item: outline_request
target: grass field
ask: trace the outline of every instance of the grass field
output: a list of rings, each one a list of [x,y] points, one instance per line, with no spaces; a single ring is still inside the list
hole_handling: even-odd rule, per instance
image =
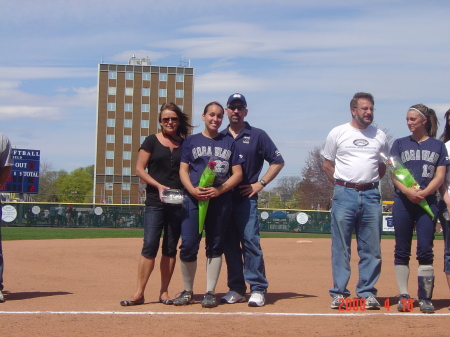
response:
[[[143,238],[143,229],[116,229],[82,228],[45,228],[23,227],[5,227],[1,229],[2,233],[2,238],[4,241],[15,240],[36,240],[59,239],[69,239],[122,238]],[[330,234],[300,233],[276,232],[261,232],[261,238],[330,238]],[[382,239],[393,239],[394,235],[383,235]],[[442,234],[436,234],[436,239],[442,239]]]

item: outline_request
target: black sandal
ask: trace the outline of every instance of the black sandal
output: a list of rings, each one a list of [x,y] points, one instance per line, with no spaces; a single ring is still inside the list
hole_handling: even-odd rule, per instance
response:
[[[171,299],[161,299],[160,297],[160,303],[167,305],[171,305],[173,304],[173,300]]]
[[[142,298],[136,301],[126,300],[120,302],[120,305],[123,306],[131,306],[140,305],[144,304],[145,301],[144,296]]]

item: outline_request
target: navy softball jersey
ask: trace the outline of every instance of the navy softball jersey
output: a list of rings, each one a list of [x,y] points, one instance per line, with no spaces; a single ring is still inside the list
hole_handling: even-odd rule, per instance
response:
[[[243,161],[238,152],[233,140],[221,134],[212,139],[204,136],[200,133],[195,135],[187,137],[182,146],[181,162],[188,163],[190,180],[194,187],[197,187],[202,173],[212,156],[216,156],[215,161],[217,165],[215,166],[216,178],[213,186],[218,186],[230,177],[232,166],[241,164]],[[231,212],[231,192],[229,191],[214,198],[210,199],[205,221],[206,243],[206,256],[210,258],[220,257],[223,253],[224,247],[224,232],[228,223]],[[201,236],[198,232],[198,202],[193,196],[188,195],[183,202],[182,215],[181,234],[182,242],[180,246],[180,259],[185,262],[192,262],[197,260],[197,257]]]
[[[396,242],[395,249],[395,257],[394,261],[396,265],[408,265],[410,260],[413,231],[415,226],[417,233],[417,259],[421,265],[432,265],[434,257],[433,250],[433,245],[436,217],[433,219],[417,204],[412,203],[404,194],[396,190],[393,208],[393,218]],[[412,137],[408,136],[394,141],[390,153],[396,161],[401,161],[405,167],[409,170],[419,184],[421,189],[425,189],[434,177],[435,173],[437,167],[450,164],[444,143],[436,139],[431,137],[424,141],[419,143],[415,141]],[[437,214],[437,202],[435,192],[425,197],[434,214]]]
[[[438,166],[449,165],[450,163],[445,145],[443,142],[432,137],[420,143],[419,143],[409,136],[395,140],[390,151],[390,155],[393,156],[395,160],[400,160],[403,164],[411,173],[419,184],[421,189],[425,189],[434,177],[434,172]]]
[[[195,188],[197,187],[200,180],[200,177],[212,156],[217,156],[215,169],[216,177],[213,186],[218,186],[230,177],[231,173],[231,167],[240,164],[244,161],[240,156],[233,140],[221,134],[212,139],[204,136],[201,132],[186,138],[182,145],[181,162],[189,164],[189,173],[191,182]]]

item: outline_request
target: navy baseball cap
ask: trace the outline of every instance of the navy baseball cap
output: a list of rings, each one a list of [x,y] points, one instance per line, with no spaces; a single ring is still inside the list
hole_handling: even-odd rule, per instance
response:
[[[238,100],[242,101],[245,106],[247,106],[246,100],[243,94],[235,93],[228,98],[227,105],[229,105],[232,101],[237,100]]]

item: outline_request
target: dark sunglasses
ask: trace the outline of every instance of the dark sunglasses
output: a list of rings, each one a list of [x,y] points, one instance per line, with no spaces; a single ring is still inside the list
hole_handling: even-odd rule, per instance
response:
[[[177,122],[179,121],[179,118],[177,117],[168,117],[166,118],[162,118],[162,121],[166,123],[170,121]]]
[[[243,105],[229,105],[228,108],[229,109],[233,111],[235,111],[237,109],[238,111],[242,111],[247,108]]]

